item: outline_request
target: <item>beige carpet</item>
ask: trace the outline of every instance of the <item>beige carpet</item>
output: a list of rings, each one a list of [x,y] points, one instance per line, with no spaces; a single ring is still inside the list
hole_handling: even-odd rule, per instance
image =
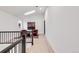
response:
[[[53,53],[54,51],[53,50],[48,43],[46,37],[43,35],[39,35],[39,38],[34,38],[34,45],[30,47],[26,48],[26,52],[29,53]]]

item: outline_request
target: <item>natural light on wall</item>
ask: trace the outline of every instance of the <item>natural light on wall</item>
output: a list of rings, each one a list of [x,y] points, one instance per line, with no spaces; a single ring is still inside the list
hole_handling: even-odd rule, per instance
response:
[[[33,10],[32,11],[24,13],[24,15],[28,15],[32,14],[36,12],[37,11]]]

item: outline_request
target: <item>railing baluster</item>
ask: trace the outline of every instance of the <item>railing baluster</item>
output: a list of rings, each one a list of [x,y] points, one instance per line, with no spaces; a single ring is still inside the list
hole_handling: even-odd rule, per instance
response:
[[[1,33],[1,44],[2,42],[2,31]]]
[[[14,49],[14,53],[18,52],[17,51],[17,46],[15,46]]]
[[[3,40],[4,38],[4,44],[6,42],[5,39],[5,33],[4,31]]]
[[[9,42],[8,40],[9,40],[9,33],[7,32],[7,39],[6,42],[8,43]],[[8,41],[8,42],[7,42]]]
[[[2,43],[3,41],[3,31],[2,33]]]
[[[8,34],[7,32],[8,36],[7,42],[10,42],[9,37],[9,32]]]
[[[5,43],[7,38],[6,37],[6,31],[5,34]]]
[[[0,33],[0,44],[1,42],[1,31]]]
[[[9,34],[9,42],[11,40],[10,37],[10,31]]]
[[[13,32],[10,32],[10,43],[13,43],[11,42],[12,40],[12,34],[11,33]]]
[[[18,43],[16,46],[16,53],[18,53]]]
[[[3,41],[3,31],[2,33],[2,43]]]
[[[10,38],[10,31],[9,33],[9,37],[8,35],[9,39],[9,43],[11,39]]]
[[[19,43],[18,46],[18,52],[21,53],[22,51],[21,47],[22,45],[21,44],[23,43]]]
[[[14,35],[15,33],[13,31],[13,39],[15,36]],[[13,40],[12,38],[13,42],[16,42]]]
[[[2,35],[3,35],[1,31],[1,43],[3,38],[2,37]]]
[[[20,48],[19,47],[19,43],[17,46],[17,52],[19,53]]]
[[[3,35],[4,40],[4,44],[6,42],[5,39],[5,31],[4,33],[4,37]]]
[[[11,43],[13,43],[13,38],[12,40],[13,36],[13,32],[11,32]]]

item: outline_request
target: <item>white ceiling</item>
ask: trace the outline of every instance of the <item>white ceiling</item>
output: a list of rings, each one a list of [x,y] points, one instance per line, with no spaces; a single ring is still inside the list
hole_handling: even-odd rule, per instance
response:
[[[19,16],[17,17],[22,16],[24,15],[24,13],[34,10],[38,11],[35,13],[40,14],[44,14],[45,10],[47,7],[43,6],[38,7],[32,6],[0,6],[0,10],[1,10],[15,16]],[[41,7],[41,11],[40,9]]]

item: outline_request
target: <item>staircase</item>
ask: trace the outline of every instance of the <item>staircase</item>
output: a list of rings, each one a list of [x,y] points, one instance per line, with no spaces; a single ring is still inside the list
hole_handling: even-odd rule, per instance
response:
[[[0,31],[0,44],[4,44],[9,45],[7,47],[0,51],[0,53],[26,53],[26,43],[31,43],[33,46],[33,36],[31,34],[30,41],[31,42],[27,42],[27,38],[25,34],[27,33],[25,32],[24,31],[24,30],[20,31]],[[22,34],[22,33],[26,33],[23,35]]]

